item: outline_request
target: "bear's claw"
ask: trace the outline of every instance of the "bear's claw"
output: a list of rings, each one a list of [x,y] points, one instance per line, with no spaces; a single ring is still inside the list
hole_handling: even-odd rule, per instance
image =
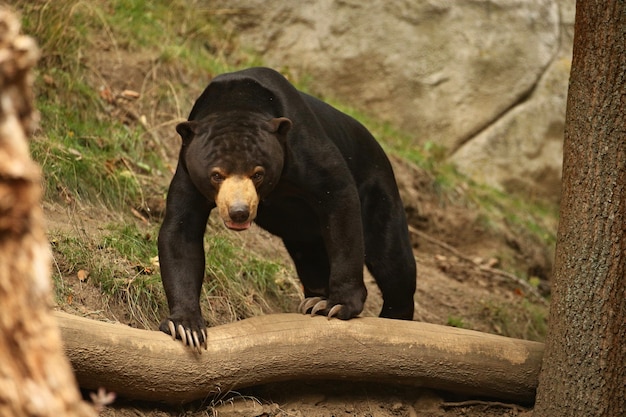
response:
[[[339,312],[343,309],[343,305],[341,304],[336,304],[336,305],[332,307],[329,311],[327,316],[329,319],[333,317],[338,315]]]
[[[319,312],[324,310],[328,308],[328,302],[326,299],[319,297],[310,297],[304,299],[300,304],[297,310],[303,314],[308,314],[310,309],[311,316],[315,316]],[[327,316],[329,319],[338,315],[338,313],[342,310],[343,306],[342,304],[336,304],[328,310]]]
[[[176,340],[177,336],[180,338],[184,346],[188,346],[196,349],[201,354],[201,348],[208,349],[207,335],[205,328],[200,331],[202,338],[202,342],[200,342],[200,338],[197,331],[194,330],[193,332],[189,329],[185,329],[182,324],[179,324],[177,329],[173,321],[168,320],[168,328],[173,339]]]
[[[324,300],[320,297],[308,297],[303,300],[298,307],[298,311],[302,313],[303,314],[307,314],[308,311],[317,304],[321,301]]]
[[[315,316],[317,312],[322,310],[326,309],[328,304],[327,301],[322,299],[322,300],[318,302],[312,307],[311,312],[311,316]]]

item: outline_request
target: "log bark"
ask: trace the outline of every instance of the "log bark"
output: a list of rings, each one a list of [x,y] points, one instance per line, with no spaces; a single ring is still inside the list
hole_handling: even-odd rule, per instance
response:
[[[120,324],[105,323],[56,312],[66,349],[80,385],[89,389],[103,387],[125,397],[176,404],[205,398],[241,388],[278,381],[315,379],[353,381],[370,381],[427,387],[526,404],[533,402],[543,353],[543,344],[461,329],[424,323],[370,318],[361,318],[345,321],[293,314],[277,314],[258,317],[208,329],[208,350],[199,354],[160,332],[134,329]]]

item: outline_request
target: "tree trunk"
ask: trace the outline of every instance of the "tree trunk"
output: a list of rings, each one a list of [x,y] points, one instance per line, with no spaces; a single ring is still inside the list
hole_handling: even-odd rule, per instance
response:
[[[624,0],[586,0],[577,2],[573,58],[568,99],[564,149],[563,192],[557,242],[552,300],[546,349],[538,390],[535,415],[543,417],[562,416],[626,416],[626,106],[626,4]]]
[[[42,223],[40,170],[29,157],[26,135],[33,129],[35,112],[32,107],[31,70],[39,55],[33,40],[19,34],[19,21],[6,9],[0,7],[0,416],[80,416],[95,415],[95,411],[81,400],[69,363],[63,354],[59,332],[49,307],[51,290],[50,269],[51,254]]]

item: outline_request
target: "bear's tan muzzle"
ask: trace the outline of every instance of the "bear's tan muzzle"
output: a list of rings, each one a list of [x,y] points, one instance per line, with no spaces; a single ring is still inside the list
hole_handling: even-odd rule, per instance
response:
[[[245,176],[228,176],[221,184],[216,197],[216,203],[220,216],[226,226],[230,229],[239,231],[248,229],[256,216],[259,200],[254,183],[251,179]]]

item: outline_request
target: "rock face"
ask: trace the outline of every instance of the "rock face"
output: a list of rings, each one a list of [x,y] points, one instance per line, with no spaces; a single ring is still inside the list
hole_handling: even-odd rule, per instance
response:
[[[293,75],[312,75],[314,92],[326,96],[334,96],[412,133],[416,144],[431,142],[444,146],[462,171],[504,189],[521,185],[512,178],[501,178],[498,169],[487,170],[493,161],[501,165],[501,159],[513,157],[518,160],[506,162],[509,177],[523,174],[509,170],[511,166],[530,166],[523,158],[537,159],[537,154],[559,152],[558,140],[562,135],[567,77],[567,64],[552,68],[552,63],[558,60],[562,35],[559,3],[554,0],[473,0],[459,1],[407,0],[363,1],[353,0],[317,0],[306,2],[275,0],[269,3],[259,0],[215,0],[214,6],[238,11],[227,19],[242,44],[262,54],[266,63],[277,68],[288,68]],[[523,178],[524,188],[537,177],[543,183],[559,182],[561,156],[548,156],[549,168]],[[543,91],[549,94],[557,90],[559,100],[548,98],[543,104],[529,105]],[[550,111],[554,117],[546,117],[538,131],[522,133],[536,124],[535,115],[545,116]],[[516,133],[511,132],[511,120],[520,125]],[[531,148],[526,153],[515,150],[516,146]],[[480,145],[470,146],[474,138],[480,139]],[[544,174],[557,178],[547,180]]]
[[[563,145],[564,122],[567,88],[570,60],[563,59],[554,63],[544,75],[528,100],[517,105],[457,150],[451,157],[458,169],[478,182],[485,183],[499,189],[520,192],[531,196],[555,200],[559,199]]]
[[[574,1],[562,1],[560,7],[560,49],[527,99],[517,104],[486,128],[458,149],[451,157],[458,169],[478,181],[503,190],[520,192],[536,197],[558,200],[560,193],[563,141],[567,90],[572,57],[574,13]]]

